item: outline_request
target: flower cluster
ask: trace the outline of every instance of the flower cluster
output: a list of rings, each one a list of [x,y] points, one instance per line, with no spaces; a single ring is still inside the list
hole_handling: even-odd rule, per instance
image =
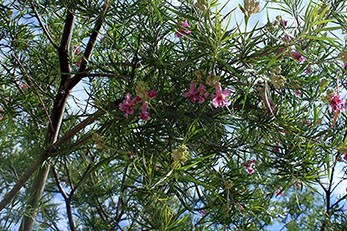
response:
[[[149,117],[148,106],[148,101],[155,98],[157,95],[157,91],[153,90],[149,90],[146,85],[142,82],[139,82],[137,86],[136,87],[136,91],[137,95],[133,98],[131,98],[131,94],[130,93],[126,93],[125,98],[119,105],[119,109],[124,112],[125,117],[128,118],[128,116],[133,114],[134,112],[134,108],[137,103],[142,102],[141,111],[139,117],[139,118],[143,120],[147,120],[151,117]]]
[[[196,7],[202,11],[205,12],[208,8],[208,1],[206,0],[197,0],[196,4],[195,2],[195,7]]]
[[[295,42],[294,37],[288,34],[284,34],[283,39],[284,45],[280,47],[277,51],[277,57],[282,59],[283,55],[290,57],[297,61],[300,64],[304,63],[307,60],[305,56],[298,51],[289,47],[291,42],[292,43]],[[273,24],[276,26],[276,25],[280,25],[281,27],[286,28],[288,23],[288,21],[287,20],[283,20],[281,16],[277,16],[276,19]],[[311,67],[309,64],[306,69],[305,73],[309,75],[312,73]]]
[[[187,159],[189,155],[188,149],[186,145],[180,145],[178,148],[178,149],[173,150],[171,154],[171,158],[173,159],[173,167],[177,167],[184,163]]]
[[[306,62],[306,59],[300,52],[294,51],[292,52],[291,53],[292,57],[300,63],[304,62],[305,60]]]
[[[288,22],[287,20],[283,20],[281,16],[276,16],[276,19],[273,24],[274,26],[278,26],[278,25],[285,28],[286,26],[287,28]]]
[[[328,97],[329,99],[329,103],[331,107],[334,112],[339,111],[344,111],[346,108],[345,101],[341,99],[341,97],[338,93],[334,92],[336,93],[331,93]]]
[[[204,84],[200,84],[198,88],[196,89],[195,90],[196,84],[197,83],[193,82],[190,84],[190,88],[188,92],[183,93],[183,97],[188,98],[193,103],[204,103],[209,95],[210,94],[206,91],[206,87]],[[216,93],[211,95],[212,99],[212,105],[217,108],[218,107],[222,107],[230,105],[230,100],[229,102],[228,98],[230,95],[230,90],[223,90],[220,83],[218,81],[215,85]]]
[[[191,32],[189,29],[186,29],[190,27],[190,26],[188,22],[187,21],[186,19],[185,21],[181,22],[181,26],[176,33],[176,36],[179,38],[183,38],[181,37],[186,36],[192,33]]]
[[[190,88],[189,91],[184,93],[183,96],[184,97],[190,99],[191,102],[194,103],[201,103],[205,102],[205,101],[209,94],[210,93],[206,92],[206,88],[204,84],[200,84],[198,88],[195,90],[196,83],[194,82],[190,84]]]
[[[249,17],[253,14],[258,13],[260,10],[259,6],[259,2],[258,2],[254,0],[244,0],[244,10],[248,17]]]
[[[296,60],[300,63],[302,63],[306,61],[306,59],[300,52],[296,51],[291,51],[293,52],[290,52],[291,57]],[[283,57],[282,54],[283,53],[287,50],[286,49],[285,47],[282,47],[278,49],[277,52],[278,57],[281,58]],[[290,38],[284,37],[284,41],[286,41]]]
[[[277,89],[284,87],[286,80],[286,78],[285,77],[281,75],[281,67],[280,66],[273,68],[273,69],[270,74],[270,81],[273,86]]]
[[[250,160],[246,161],[243,165],[246,169],[247,173],[251,175],[252,174],[253,174],[255,170],[254,169],[254,168],[256,164],[255,160],[251,159],[253,160]]]

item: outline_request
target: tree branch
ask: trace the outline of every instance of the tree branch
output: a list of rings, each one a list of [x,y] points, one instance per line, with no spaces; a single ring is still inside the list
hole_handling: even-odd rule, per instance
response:
[[[109,0],[106,0],[103,6],[102,12],[100,13],[98,17],[94,28],[90,37],[84,53],[80,67],[78,72],[70,81],[68,89],[70,90],[80,82],[82,78],[86,77],[86,72],[89,60],[92,54],[96,41],[102,25],[104,21],[105,16],[109,7]]]
[[[60,183],[59,177],[58,176],[56,172],[54,167],[53,166],[52,170],[55,180],[60,192],[62,195],[64,199],[66,207],[67,215],[68,213],[68,218],[70,229],[72,231],[76,231],[72,213],[71,202],[71,194],[68,196],[65,191],[62,187]]]
[[[65,24],[60,47],[59,47],[58,51],[60,64],[61,78],[60,86],[57,94],[54,101],[53,108],[51,114],[51,118],[52,126],[48,126],[45,143],[49,146],[56,142],[62,122],[64,112],[69,92],[67,88],[68,82],[71,78],[69,58],[68,52],[72,35],[73,28],[74,24],[74,16],[72,12],[68,11],[65,22]],[[32,188],[31,194],[28,200],[26,211],[21,224],[20,230],[28,231],[32,230],[33,223],[37,213],[40,198],[43,192],[46,180],[50,169],[50,165],[48,163],[40,168],[39,172],[34,181]],[[49,154],[43,158],[48,158]]]
[[[56,182],[58,188],[64,199],[67,199],[68,197],[68,196],[65,191],[62,187],[60,183],[60,180],[54,167],[53,166],[52,171],[53,175]]]
[[[42,164],[45,161],[50,157],[54,156],[57,149],[64,143],[69,140],[81,130],[93,122],[106,113],[106,112],[102,110],[98,110],[98,111],[91,115],[87,118],[77,125],[46,150],[41,155],[28,169],[20,178],[13,188],[5,196],[0,203],[0,211],[8,205],[17,193],[25,184],[28,180],[33,174]],[[118,100],[111,103],[110,109],[116,108],[121,101],[122,100]],[[86,138],[82,139],[83,140],[76,143],[77,145],[83,141],[91,138],[91,135]]]
[[[68,140],[69,140],[80,131],[87,126],[92,123],[100,117],[106,113],[106,112],[102,110],[99,110],[97,111],[81,122],[64,135],[57,141],[54,144],[55,147],[59,147],[60,145]]]
[[[45,157],[48,155],[42,154],[27,170],[19,179],[15,185],[4,197],[0,203],[0,211],[6,207],[11,201],[13,198],[18,192],[25,184],[32,175],[42,164],[46,159]]]
[[[116,214],[114,218],[114,219],[119,225],[119,221],[120,222],[124,212],[122,209],[125,203],[124,202],[124,194],[126,187],[124,186],[128,170],[128,166],[127,164],[124,170],[124,173],[121,182],[121,190],[120,195],[117,202],[117,207]]]

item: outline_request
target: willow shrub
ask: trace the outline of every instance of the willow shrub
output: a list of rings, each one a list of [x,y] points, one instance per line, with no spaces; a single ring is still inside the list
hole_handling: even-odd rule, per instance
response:
[[[346,26],[346,1],[258,1],[245,0],[238,5],[232,1],[183,0],[177,1],[148,0],[32,1],[12,1],[2,0],[1,4],[0,51],[1,76],[0,81],[0,133],[1,229],[42,230],[190,230],[265,230],[275,223],[290,230],[342,229],[346,225],[343,202],[347,194],[337,190],[344,182],[346,157],[346,120],[345,109],[347,52],[343,38]],[[254,23],[257,15],[269,12],[266,23]]]

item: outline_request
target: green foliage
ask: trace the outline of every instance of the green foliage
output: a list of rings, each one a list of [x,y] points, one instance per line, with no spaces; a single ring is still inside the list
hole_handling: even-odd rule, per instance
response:
[[[277,223],[289,230],[343,230],[347,226],[343,202],[347,194],[337,195],[337,185],[345,183],[346,130],[346,114],[341,110],[336,113],[329,105],[333,91],[346,98],[345,41],[339,38],[346,32],[346,1],[260,1],[245,0],[242,6],[233,5],[232,1],[209,1],[115,0],[61,1],[38,0],[34,1],[0,1],[0,194],[2,199],[17,184],[22,183],[21,188],[0,212],[0,228],[6,230],[19,226],[21,217],[34,216],[34,230],[58,230],[58,226],[79,230],[265,230]],[[39,169],[42,164],[51,165],[42,196],[34,193],[39,175],[27,172],[32,168]],[[216,92],[216,83],[220,83],[222,88],[230,90],[229,106],[215,108],[211,102]],[[197,88],[203,84],[207,93],[198,104],[186,96],[191,84]],[[121,107],[128,95],[142,97],[134,107],[134,113],[125,114]],[[259,11],[263,14],[269,9],[282,17],[274,17],[268,14],[266,23],[253,21]],[[138,117],[145,104],[148,108],[149,120]],[[40,199],[37,213],[31,206],[31,198]],[[157,90],[157,97],[149,97],[148,90]],[[22,180],[21,176],[29,173],[29,179]],[[186,19],[189,26],[182,24]]]

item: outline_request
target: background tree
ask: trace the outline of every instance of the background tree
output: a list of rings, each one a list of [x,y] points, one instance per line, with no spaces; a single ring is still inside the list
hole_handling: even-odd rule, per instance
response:
[[[263,230],[275,222],[290,230],[342,229],[347,225],[343,203],[347,194],[336,196],[337,185],[342,185],[345,179],[346,143],[345,104],[346,82],[344,78],[347,60],[344,40],[340,38],[346,27],[346,1],[339,0],[314,2],[300,0],[268,2],[246,0],[240,5],[219,1],[106,0],[102,1],[5,1],[1,2],[0,114],[1,153],[0,174],[1,188],[0,217],[2,229],[41,230],[59,230],[63,224],[71,230],[87,229],[96,230]],[[268,16],[267,24],[252,24],[253,15],[266,10],[278,10],[279,17]],[[235,15],[244,15],[241,26],[235,22]]]

